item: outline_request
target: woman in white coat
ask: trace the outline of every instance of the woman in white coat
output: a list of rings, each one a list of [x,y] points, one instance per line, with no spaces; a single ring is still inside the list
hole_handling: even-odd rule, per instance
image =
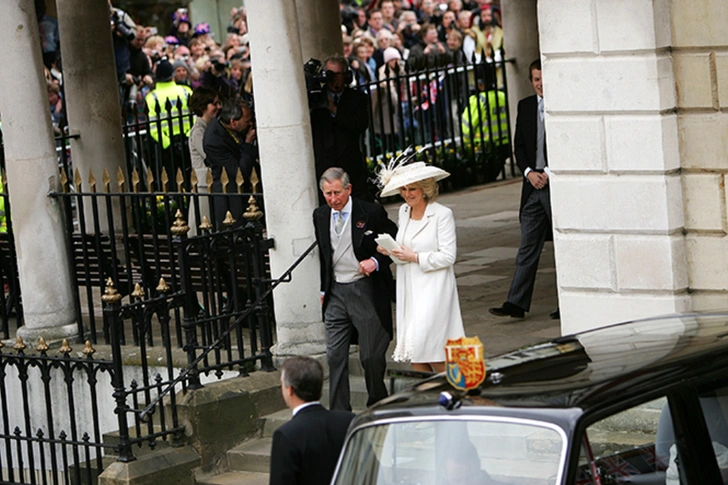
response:
[[[453,215],[450,209],[436,202],[438,191],[437,181],[450,175],[446,172],[420,161],[399,167],[383,177],[380,172],[380,183],[384,186],[381,196],[389,196],[399,192],[405,201],[399,211],[398,233],[396,239],[401,249],[393,249],[390,254],[402,262],[396,266],[396,305],[397,339],[393,359],[398,362],[412,362],[413,370],[443,372],[445,368],[445,345],[448,339],[456,339],[464,336],[464,332],[453,265],[456,259],[456,233]],[[381,253],[390,253],[380,247]]]

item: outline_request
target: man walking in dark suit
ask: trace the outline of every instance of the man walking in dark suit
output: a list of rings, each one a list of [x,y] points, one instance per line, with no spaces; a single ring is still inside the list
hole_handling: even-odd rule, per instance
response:
[[[524,176],[520,207],[521,241],[515,264],[516,268],[506,302],[501,307],[489,308],[490,313],[499,316],[509,316],[521,319],[530,309],[537,269],[544,243],[552,234],[551,220],[552,220],[549,185],[549,174],[544,123],[544,117],[541,60],[536,60],[529,67],[529,76],[536,94],[521,100],[518,104],[514,150],[517,163]],[[551,314],[551,318],[558,318],[558,309]]]
[[[333,475],[349,424],[354,417],[353,413],[345,411],[328,411],[318,402],[321,398],[324,375],[322,364],[309,357],[297,356],[287,359],[283,364],[281,370],[281,387],[283,398],[293,414],[292,419],[274,432],[272,443],[270,471],[270,485],[328,485]]]
[[[351,197],[352,187],[347,174],[340,168],[334,167],[325,171],[320,178],[320,187],[328,205],[315,209],[313,217],[320,258],[323,320],[325,325],[330,386],[330,409],[351,410],[348,371],[349,347],[357,333],[361,363],[364,369],[368,396],[367,407],[387,396],[384,378],[386,367],[385,353],[392,338],[391,302],[394,290],[389,258],[377,252],[375,238],[383,232],[396,237],[396,224],[390,220],[382,206]]]
[[[347,172],[352,183],[354,197],[373,202],[373,196],[367,185],[368,173],[364,156],[361,150],[362,138],[369,125],[368,107],[369,103],[368,97],[360,91],[347,86],[352,81],[347,59],[340,56],[333,56],[326,59],[324,63],[327,80],[322,95],[318,100],[318,105],[311,107],[312,138],[315,158],[316,174],[318,180],[326,169],[333,167],[340,167]]]

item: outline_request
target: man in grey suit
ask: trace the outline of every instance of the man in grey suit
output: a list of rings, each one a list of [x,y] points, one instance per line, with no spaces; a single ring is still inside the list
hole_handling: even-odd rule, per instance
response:
[[[536,94],[523,99],[518,104],[514,150],[517,163],[524,176],[520,206],[521,242],[515,263],[516,267],[507,300],[501,307],[490,308],[489,312],[495,315],[523,318],[530,309],[537,269],[544,242],[552,237],[549,174],[545,134],[541,61],[536,59],[529,67],[529,76]],[[553,318],[560,318],[558,309],[549,316]]]
[[[367,407],[387,396],[384,378],[386,367],[385,353],[392,338],[391,302],[394,289],[389,258],[377,252],[375,238],[384,232],[395,238],[397,229],[382,206],[351,197],[352,186],[346,173],[341,168],[331,167],[322,174],[319,184],[327,204],[315,210],[313,216],[316,237],[319,247],[323,319],[325,324],[330,383],[330,409],[351,410],[348,369],[349,347],[358,336],[360,358],[364,370],[368,396]]]

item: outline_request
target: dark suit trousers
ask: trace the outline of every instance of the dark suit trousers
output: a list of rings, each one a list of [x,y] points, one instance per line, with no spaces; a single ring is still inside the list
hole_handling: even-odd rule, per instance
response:
[[[530,311],[531,303],[540,256],[548,233],[551,229],[551,213],[549,185],[540,190],[534,190],[528,197],[522,209],[521,216],[521,241],[515,264],[516,268],[508,296],[507,301],[521,308],[525,311]]]
[[[374,306],[374,286],[371,279],[366,277],[351,283],[345,284],[333,283],[329,291],[328,302],[324,315],[327,349],[327,359],[329,367],[330,399],[330,409],[351,410],[348,367],[350,342],[354,328],[358,333],[359,348],[361,363],[364,370],[368,396],[367,407],[388,396],[384,380],[386,365],[386,353],[390,338],[381,323]]]

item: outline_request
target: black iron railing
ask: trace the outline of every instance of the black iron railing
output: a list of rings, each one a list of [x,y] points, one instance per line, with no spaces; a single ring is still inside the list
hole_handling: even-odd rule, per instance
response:
[[[369,96],[369,128],[366,135],[366,154],[370,171],[374,171],[378,163],[389,159],[408,146],[413,145],[423,149],[422,158],[449,171],[454,176],[442,182],[444,191],[494,180],[503,172],[506,159],[511,158],[510,122],[505,65],[508,61],[468,60],[462,54],[453,61],[429,65],[426,59],[415,71],[405,64],[391,68],[387,64],[377,72],[377,79],[358,85]]]

